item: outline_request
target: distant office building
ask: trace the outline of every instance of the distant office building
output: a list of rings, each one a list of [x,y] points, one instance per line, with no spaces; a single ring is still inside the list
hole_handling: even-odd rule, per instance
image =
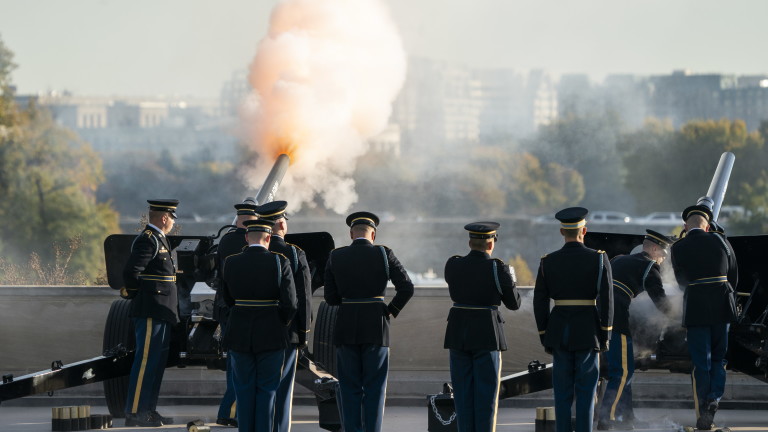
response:
[[[744,119],[748,130],[755,130],[760,127],[762,122],[768,122],[768,75],[754,76],[739,77],[738,86],[735,88],[727,89],[722,92],[722,106],[725,116],[732,119]]]
[[[481,137],[486,140],[502,139],[508,137],[518,138],[530,134],[533,130],[530,112],[530,104],[527,99],[525,79],[521,74],[509,69],[484,69],[475,71],[474,75],[479,82],[480,88],[480,110],[479,127]]]
[[[233,125],[220,117],[218,104],[207,100],[153,99],[98,97],[84,97],[65,94],[50,93],[36,96],[19,96],[16,101],[22,107],[31,100],[49,109],[55,121],[62,126],[72,129],[104,156],[114,156],[126,152],[144,151],[156,153],[166,149],[180,156],[204,151],[218,159],[230,159],[234,157],[236,138],[232,135]]]
[[[399,125],[390,123],[381,133],[369,139],[369,152],[379,153],[395,157],[399,157],[401,153],[401,133]]]
[[[532,123],[535,129],[550,124],[557,118],[558,104],[558,96],[555,84],[549,74],[541,70],[533,70],[529,75],[527,84],[528,100],[532,105]]]
[[[586,74],[566,74],[561,77],[557,85],[558,99],[558,112],[560,117],[577,116],[592,116],[613,115],[625,125],[631,127],[641,127],[648,116],[647,106],[649,93],[647,80],[633,75],[625,74],[618,74],[608,75],[603,82],[599,84],[592,82]]]
[[[554,81],[546,72],[537,70],[523,75],[511,69],[473,69],[461,64],[418,58],[411,58],[405,83],[394,105],[392,122],[400,125],[404,143],[410,149],[439,148],[443,146],[454,146],[507,137],[519,138],[535,132],[539,126],[550,124],[557,116],[558,99]]]
[[[471,71],[468,67],[453,63],[417,58],[412,58],[409,62],[407,77],[404,86],[395,102],[391,121],[398,124],[413,150],[477,141],[479,137],[479,83],[473,79]]]
[[[223,116],[238,118],[240,113],[240,108],[253,89],[248,81],[248,72],[245,70],[240,70],[232,73],[232,77],[223,84],[220,94],[220,104]]]
[[[558,105],[558,113],[560,117],[565,117],[574,115],[579,116],[584,115],[594,109],[597,92],[593,87],[588,75],[584,74],[565,74],[561,76],[557,85]]]
[[[713,74],[693,74],[687,71],[675,71],[672,75],[651,77],[650,114],[656,117],[670,119],[675,127],[679,127],[688,122],[694,120],[727,118],[732,120],[741,119],[745,121],[749,130],[756,130],[762,121],[768,120],[768,75],[760,76],[744,76]]]
[[[721,106],[722,90],[736,87],[736,77],[731,75],[708,74],[694,75],[687,71],[675,71],[672,75],[656,76],[650,78],[652,89],[650,101],[650,111],[653,116],[672,120],[674,127],[678,128],[684,124],[693,120],[721,118],[725,116]]]

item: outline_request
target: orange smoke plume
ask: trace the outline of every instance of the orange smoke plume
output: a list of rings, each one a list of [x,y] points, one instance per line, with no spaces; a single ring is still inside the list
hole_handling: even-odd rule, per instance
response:
[[[324,206],[341,213],[347,210],[357,199],[351,175],[354,170],[356,159],[367,151],[366,140],[382,131],[387,124],[393,102],[403,83],[406,66],[405,56],[399,35],[381,0],[283,0],[273,9],[268,33],[260,43],[250,69],[249,81],[253,89],[244,117],[251,147],[261,155],[259,166],[246,169],[247,184],[256,188],[264,173],[279,154],[286,153],[291,157],[291,164],[279,192],[282,199],[290,200],[293,208],[301,207],[301,203],[316,202],[318,197]]]

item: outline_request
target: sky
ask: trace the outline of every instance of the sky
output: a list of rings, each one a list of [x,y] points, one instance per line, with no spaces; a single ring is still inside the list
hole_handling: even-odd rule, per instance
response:
[[[768,0],[705,0],[382,0],[388,5],[408,55],[453,61],[480,68],[544,69],[556,76],[566,73],[588,73],[596,82],[613,73],[666,74],[682,68],[698,73],[768,74],[768,58],[765,54]],[[217,97],[224,82],[236,71],[246,69],[256,53],[257,44],[265,34],[270,12],[277,0],[0,0],[0,38],[15,54],[16,69],[12,76],[20,94],[64,89],[82,95],[156,96],[160,95]]]

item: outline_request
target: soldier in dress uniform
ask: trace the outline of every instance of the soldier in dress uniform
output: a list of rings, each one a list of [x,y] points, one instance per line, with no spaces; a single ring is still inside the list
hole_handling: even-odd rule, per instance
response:
[[[655,305],[665,316],[670,313],[670,305],[663,287],[660,271],[660,266],[667,256],[669,246],[674,240],[653,230],[647,229],[640,252],[634,254],[617,256],[611,260],[614,300],[614,314],[613,329],[609,349],[605,356],[608,363],[608,381],[600,409],[598,426],[599,430],[623,429],[641,426],[639,421],[635,419],[632,404],[632,389],[631,385],[634,371],[634,359],[632,338],[629,326],[629,310],[632,299],[646,290]]]
[[[268,251],[273,222],[266,220],[250,220],[245,222],[248,247],[241,253],[226,258],[223,270],[223,293],[226,304],[232,307],[224,338],[234,371],[234,382],[238,405],[237,416],[239,432],[272,432],[273,420],[276,393],[279,385],[285,349],[288,345],[288,330],[297,310],[296,293],[289,259],[279,254]]]
[[[174,423],[173,419],[161,416],[156,409],[161,384],[168,357],[172,327],[179,322],[175,254],[166,235],[171,231],[177,216],[175,212],[179,202],[174,199],[149,200],[148,224],[133,242],[130,255],[123,272],[125,288],[120,295],[131,300],[129,314],[134,324],[136,343],[135,355],[129,378],[128,391],[125,410],[126,415],[125,426],[157,427]]]
[[[576,404],[576,432],[592,431],[595,395],[599,374],[599,351],[607,351],[613,320],[613,296],[611,267],[606,253],[585,247],[583,241],[587,231],[586,224],[587,209],[580,207],[572,207],[559,211],[555,216],[561,223],[560,233],[564,236],[565,243],[562,248],[541,258],[536,280],[533,304],[535,317],[541,341],[546,351],[553,354],[553,383],[557,432],[572,432],[571,407],[575,396]],[[550,311],[550,299],[554,299],[554,306]]]
[[[349,215],[345,221],[350,228],[351,245],[333,250],[326,263],[324,298],[329,305],[340,305],[335,326],[334,342],[337,347],[337,355],[343,428],[345,432],[381,432],[389,363],[389,321],[398,315],[413,294],[413,285],[404,268],[389,248],[373,244],[380,218],[369,212],[357,212]],[[395,287],[396,293],[388,305],[384,299],[387,283],[390,279]]]
[[[292,400],[298,355],[298,351],[307,346],[307,339],[311,326],[311,275],[305,252],[297,246],[286,242],[284,238],[288,229],[287,225],[288,215],[286,211],[287,201],[275,201],[258,206],[257,212],[260,219],[273,221],[274,225],[269,250],[283,255],[288,258],[296,289],[298,310],[295,318],[292,322],[289,331],[289,344],[286,350],[281,379],[277,394],[273,432],[289,432],[291,424]]]
[[[233,205],[236,210],[235,229],[230,230],[220,239],[217,250],[217,260],[219,276],[223,275],[223,266],[227,257],[240,253],[247,247],[245,222],[257,219],[255,203],[245,202]],[[228,356],[226,362],[227,366],[226,377],[226,390],[221,400],[216,423],[221,425],[237,427],[237,407],[233,371],[230,357]],[[223,335],[226,331],[226,327],[230,312],[230,308],[226,305],[223,295],[223,290],[220,286],[214,300],[214,318],[220,325]]]
[[[682,214],[686,235],[671,247],[671,260],[679,287],[684,290],[683,325],[686,329],[688,346],[693,366],[692,374],[694,403],[697,417],[697,428],[707,430],[712,428],[713,419],[724,390],[726,375],[725,367],[729,325],[736,317],[734,290],[738,282],[738,269],[734,251],[724,235],[708,232],[712,218],[712,211],[704,205],[694,205],[685,209]]]
[[[462,432],[489,432],[495,430],[501,367],[501,352],[507,349],[503,326],[504,321],[497,308],[503,303],[508,309],[517,310],[521,304],[513,270],[501,260],[491,258],[497,237],[498,222],[475,222],[464,227],[469,233],[469,254],[465,256],[453,256],[447,261],[444,274],[453,304],[448,316],[444,347],[450,350],[450,368],[455,400],[458,430]]]

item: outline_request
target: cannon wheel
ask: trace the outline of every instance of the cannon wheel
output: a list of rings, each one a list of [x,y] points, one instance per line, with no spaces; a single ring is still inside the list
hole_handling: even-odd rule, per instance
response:
[[[317,314],[317,318],[314,329],[313,351],[313,358],[316,364],[333,376],[337,376],[336,348],[333,344],[333,334],[335,329],[338,306],[332,306],[323,301],[319,305]]]
[[[109,310],[105,326],[103,342],[103,350],[107,350],[115,347],[120,344],[124,346],[129,350],[135,349],[134,328],[133,324],[128,315],[130,306],[130,300],[118,299],[113,302]],[[121,418],[125,416],[124,411],[128,387],[129,376],[121,376],[123,377],[114,378],[103,381],[104,392],[109,412],[115,418]]]

